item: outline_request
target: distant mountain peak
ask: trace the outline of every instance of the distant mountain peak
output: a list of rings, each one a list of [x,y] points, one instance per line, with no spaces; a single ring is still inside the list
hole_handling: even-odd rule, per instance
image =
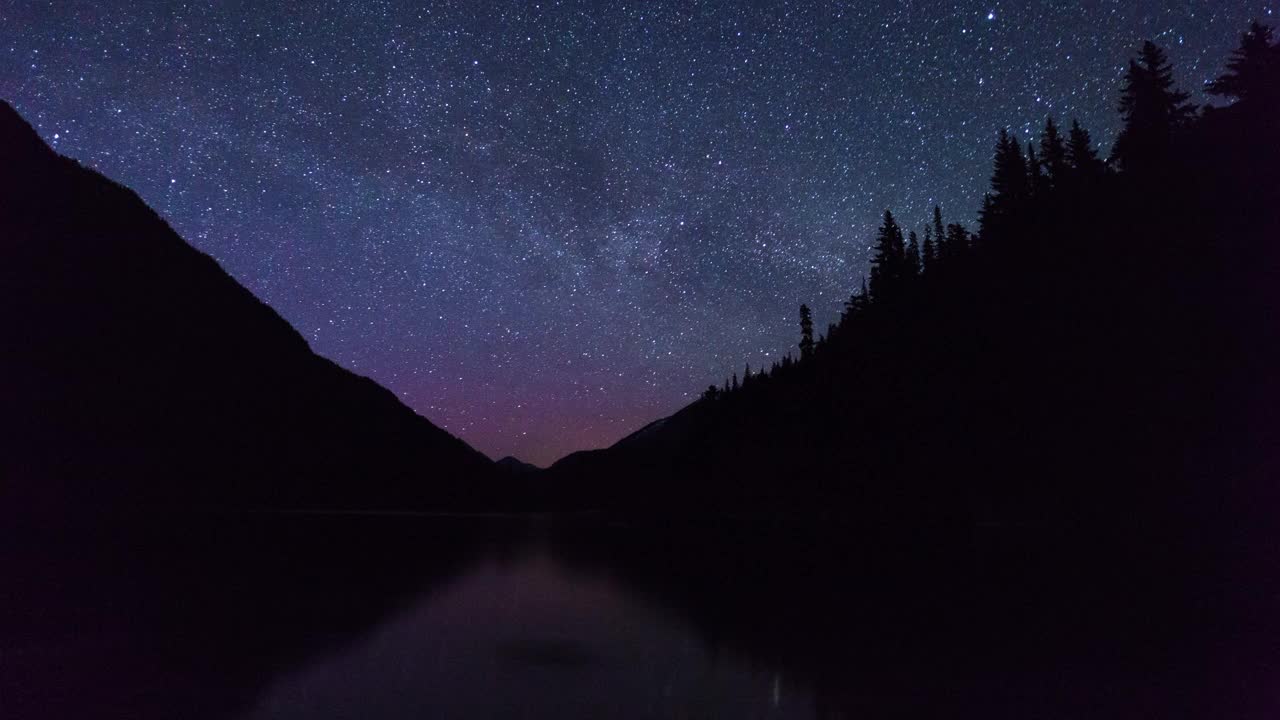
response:
[[[496,465],[504,470],[514,474],[523,474],[537,472],[542,469],[537,466],[523,461],[513,456],[508,455],[497,461]]]

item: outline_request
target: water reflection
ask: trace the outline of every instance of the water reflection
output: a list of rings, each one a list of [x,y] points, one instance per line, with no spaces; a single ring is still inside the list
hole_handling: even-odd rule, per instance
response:
[[[277,679],[246,718],[643,718],[701,717],[766,718],[813,718],[813,702],[804,690],[787,686],[778,674],[709,648],[682,622],[640,602],[608,578],[583,576],[559,564],[546,551],[533,551],[506,562],[485,560],[346,649],[310,663]]]
[[[715,718],[965,717],[984,718],[1275,717],[1280,709],[1276,557],[1266,547],[1228,559],[1195,538],[1180,547],[1070,534],[1057,538],[986,528],[860,530],[829,520],[709,517],[621,522],[610,518],[341,517],[192,517],[101,533],[0,529],[0,717],[241,718]]]

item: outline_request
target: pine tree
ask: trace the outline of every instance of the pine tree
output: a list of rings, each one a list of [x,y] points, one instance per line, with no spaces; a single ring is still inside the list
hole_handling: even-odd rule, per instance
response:
[[[947,259],[951,254],[949,250],[946,246],[946,235],[941,212],[940,207],[935,205],[933,212],[933,231],[935,246],[935,260],[938,265],[944,265]]]
[[[995,199],[990,193],[986,193],[983,198],[979,212],[979,220],[980,226],[985,233],[989,228],[996,226],[999,222],[998,217],[999,213]],[[944,256],[949,255],[951,251],[949,249],[944,252]]]
[[[1053,118],[1049,116],[1046,120],[1045,127],[1040,140],[1040,161],[1050,187],[1059,187],[1067,176],[1068,169],[1067,152],[1063,139]]]
[[[1174,88],[1172,68],[1163,50],[1148,40],[1143,45],[1137,60],[1131,60],[1125,76],[1123,92],[1119,107],[1124,124],[1113,148],[1112,158],[1122,169],[1145,171],[1159,166],[1167,156],[1175,134],[1188,123],[1194,113],[1194,106],[1188,103],[1188,94]]]
[[[1103,175],[1105,168],[1094,147],[1089,132],[1081,126],[1077,120],[1073,120],[1067,145],[1067,162],[1078,177],[1091,180]]]
[[[1006,220],[1020,208],[1029,196],[1029,175],[1027,163],[1019,140],[1005,129],[1000,129],[993,165],[990,200],[985,200],[980,216],[983,237],[1005,236],[1007,227]]]
[[[953,223],[948,226],[947,244],[953,254],[957,256],[963,254],[971,249],[971,244],[972,236],[962,224],[957,223]]]
[[[896,294],[905,273],[905,245],[902,232],[891,212],[886,209],[883,224],[879,229],[871,271],[870,291],[873,301],[880,302]]]
[[[991,188],[997,204],[1011,204],[1019,202],[1027,196],[1028,171],[1026,159],[1023,154],[1018,139],[1002,128],[999,133],[991,181]]]
[[[800,311],[801,339],[799,344],[800,352],[800,358],[803,360],[812,356],[814,350],[813,327],[811,312],[806,304],[801,304]]]
[[[909,241],[906,248],[904,270],[906,276],[911,278],[918,277],[921,271],[921,257],[920,248],[917,235],[914,231],[909,231]]]
[[[929,271],[934,266],[936,259],[936,249],[933,238],[933,231],[931,227],[926,225],[924,229],[925,238],[922,246],[921,257],[921,273]]]
[[[1031,197],[1043,197],[1048,188],[1047,181],[1041,166],[1041,160],[1037,157],[1034,146],[1031,142],[1027,142],[1027,149],[1026,162],[1028,169],[1028,184]]]
[[[732,376],[731,386],[730,384],[731,391],[736,391],[740,389],[739,380],[736,371]]]
[[[1280,98],[1280,46],[1272,44],[1272,29],[1253,20],[1250,25],[1249,30],[1242,35],[1240,46],[1232,54],[1227,64],[1227,72],[1207,84],[1206,91],[1211,94],[1250,103],[1259,102],[1274,106]]]
[[[856,317],[864,311],[869,303],[869,294],[865,277],[862,282],[860,291],[855,292],[846,303],[846,309],[844,315],[845,319]]]

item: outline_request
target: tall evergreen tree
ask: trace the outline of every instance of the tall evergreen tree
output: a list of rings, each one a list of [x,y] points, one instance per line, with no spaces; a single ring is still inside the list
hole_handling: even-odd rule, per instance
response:
[[[1019,140],[1006,129],[1002,128],[999,133],[993,164],[990,201],[985,201],[980,217],[983,237],[1005,237],[1005,220],[1029,198],[1029,175],[1027,162]]]
[[[1189,95],[1174,86],[1172,67],[1162,49],[1150,41],[1145,41],[1137,60],[1131,60],[1125,75],[1123,91],[1119,107],[1124,122],[1112,152],[1112,161],[1125,170],[1149,170],[1160,165],[1168,155],[1175,134],[1190,121],[1195,107],[1187,102]]]
[[[1030,195],[1034,197],[1042,197],[1048,189],[1047,180],[1043,172],[1041,165],[1041,159],[1037,157],[1034,145],[1028,141],[1027,146],[1026,162],[1028,169],[1028,183],[1030,191]]]
[[[946,234],[941,212],[940,207],[935,205],[932,218],[935,247],[935,262],[940,266],[945,265],[946,260],[950,254],[946,246]]]
[[[927,224],[924,229],[924,240],[921,251],[921,272],[926,272],[932,268],[936,260],[936,247],[933,238],[933,228]]]
[[[953,223],[948,225],[948,244],[956,249],[952,251],[960,255],[971,248],[972,236],[965,227],[965,226],[959,223]]]
[[[1052,117],[1048,117],[1040,139],[1040,160],[1049,185],[1054,188],[1060,186],[1067,176],[1068,169],[1067,150],[1059,130]]]
[[[801,339],[799,344],[801,360],[806,359],[812,355],[814,350],[813,327],[811,312],[806,304],[801,304],[800,311]]]
[[[1101,176],[1105,168],[1093,145],[1090,133],[1079,124],[1078,120],[1073,120],[1067,145],[1067,160],[1069,165],[1078,177],[1090,180]]]
[[[1019,140],[1002,127],[999,133],[991,181],[992,192],[997,203],[1017,203],[1027,196],[1028,175],[1027,161],[1022,152]]]
[[[1232,54],[1227,64],[1227,72],[1207,84],[1206,91],[1214,95],[1232,98],[1249,103],[1258,102],[1274,108],[1280,101],[1280,47],[1272,43],[1272,29],[1254,20],[1247,31],[1242,35],[1240,46]]]
[[[853,318],[859,315],[866,309],[869,304],[869,293],[867,283],[864,276],[860,290],[852,294],[849,300],[846,304],[846,310],[844,314],[845,319]]]
[[[906,248],[904,270],[906,276],[913,278],[919,276],[921,269],[921,253],[917,235],[915,231],[909,231],[909,241]]]
[[[905,245],[902,231],[890,211],[885,210],[883,225],[879,228],[871,272],[870,291],[873,301],[880,302],[896,294],[902,283],[905,272]]]

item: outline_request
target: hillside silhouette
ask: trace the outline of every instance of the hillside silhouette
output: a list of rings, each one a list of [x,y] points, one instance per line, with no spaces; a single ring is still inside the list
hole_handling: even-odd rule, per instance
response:
[[[837,322],[816,334],[810,308],[800,307],[797,354],[707,389],[700,400],[603,450],[574,453],[542,472],[513,460],[496,465],[400,403],[389,391],[312,353],[302,336],[207,257],[184,242],[131,191],[54,152],[9,105],[0,104],[0,323],[8,340],[0,351],[5,396],[3,473],[8,507],[176,506],[411,509],[435,507],[528,506],[664,509],[803,507],[885,520],[926,518],[1004,522],[1072,522],[1111,517],[1249,513],[1273,492],[1264,480],[1275,454],[1277,242],[1280,232],[1279,54],[1269,29],[1255,23],[1208,92],[1223,97],[1223,107],[1191,107],[1161,49],[1147,42],[1129,65],[1119,106],[1124,128],[1105,159],[1084,127],[1049,117],[1038,139],[998,133],[991,185],[974,229],[949,220],[941,209],[907,223],[885,211],[873,265]]]
[[[0,363],[1,497],[7,509],[51,508],[60,512],[105,507],[426,508],[500,504],[512,498],[489,459],[413,412],[387,390],[312,353],[303,337],[202,253],[187,244],[133,192],[52,151],[10,106],[0,102],[0,330]]]
[[[908,220],[886,210],[875,238],[875,261],[835,324],[820,329],[808,304],[797,307],[797,348],[765,370],[731,375],[679,412],[646,425],[609,448],[575,453],[544,470],[508,456],[495,464],[403,405],[387,390],[316,355],[283,319],[181,238],[133,192],[52,151],[12,108],[0,101],[0,589],[0,699],[14,717],[239,717],[248,712],[308,714],[311,688],[375,714],[431,715],[417,690],[493,693],[531,688],[525,716],[565,716],[558,692],[643,690],[666,696],[682,671],[693,679],[694,716],[713,716],[717,659],[747,665],[758,709],[777,717],[782,692],[807,692],[815,717],[1275,717],[1277,694],[1276,468],[1280,466],[1280,43],[1256,23],[1208,90],[1222,105],[1193,108],[1159,46],[1144,44],[1124,74],[1119,138],[1106,154],[1071,116],[1048,118],[1035,139],[996,129],[991,184],[973,228],[956,222],[951,208]],[[605,509],[604,513],[288,513],[239,510],[529,509]],[[667,633],[673,650],[651,650],[639,637]],[[665,706],[634,703],[636,715],[657,716]],[[231,509],[109,515],[103,511]],[[627,661],[631,647],[641,648],[642,674]],[[64,524],[94,512],[111,521]]]
[[[1266,27],[1253,25],[1221,78],[1206,88],[1223,99],[1223,107],[1191,108],[1160,48],[1147,42],[1129,67],[1118,105],[1124,125],[1111,157],[1102,156],[1085,128],[1067,118],[1048,118],[1038,139],[999,131],[990,187],[974,229],[950,221],[940,207],[932,217],[903,221],[887,211],[876,239],[874,265],[838,321],[815,338],[810,310],[800,307],[798,349],[759,373],[744,372],[708,388],[700,400],[608,448],[566,456],[548,471],[564,502],[618,507],[759,508],[799,507],[884,521],[925,520],[1137,526],[1198,520],[1244,525],[1270,522],[1260,508],[1275,506],[1277,326],[1280,268],[1280,54]]]

